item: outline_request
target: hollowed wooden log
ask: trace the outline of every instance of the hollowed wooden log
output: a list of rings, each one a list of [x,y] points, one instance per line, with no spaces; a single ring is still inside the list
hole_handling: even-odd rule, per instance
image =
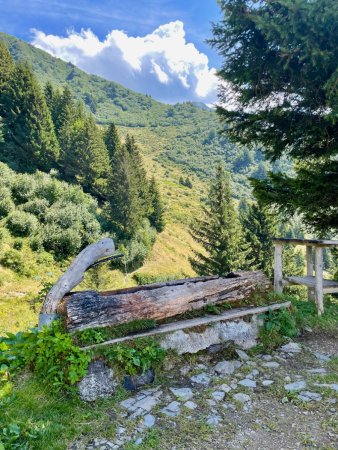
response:
[[[227,277],[205,277],[177,280],[168,282],[106,292],[86,291],[70,294],[65,297],[58,308],[58,312],[65,317],[67,326],[70,331],[81,330],[89,328],[110,326],[128,322],[137,319],[163,319],[175,316],[185,312],[200,309],[207,305],[214,305],[227,302],[236,302],[250,297],[257,288],[265,290],[271,287],[269,280],[262,272],[256,271],[254,272],[239,272],[231,274]]]

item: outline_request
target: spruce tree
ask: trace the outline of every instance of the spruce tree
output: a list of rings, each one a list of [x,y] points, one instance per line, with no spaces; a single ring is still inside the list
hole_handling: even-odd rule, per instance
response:
[[[9,83],[12,77],[15,70],[15,65],[11,56],[6,46],[0,41],[0,116],[5,118],[6,111],[8,107],[7,102],[7,96],[9,87]]]
[[[273,1],[231,0],[219,0],[223,18],[213,26],[214,37],[211,42],[224,60],[218,75],[224,82],[220,90],[220,102],[217,111],[224,125],[224,132],[236,143],[247,146],[262,146],[265,156],[273,162],[284,156],[296,160],[295,171],[291,174],[269,173],[267,178],[253,181],[255,196],[267,205],[272,205],[282,213],[292,215],[296,213],[301,216],[306,224],[322,233],[338,230],[338,114],[337,75],[338,45],[338,15],[337,0],[277,0]]]
[[[121,144],[121,142],[119,134],[117,128],[114,123],[111,123],[105,133],[104,138],[105,144],[108,151],[110,161],[113,161],[114,156],[116,152],[120,148]]]
[[[214,180],[211,184],[207,205],[203,208],[204,216],[201,218],[196,218],[191,227],[191,233],[193,237],[203,248],[204,252],[195,252],[194,258],[190,260],[193,268],[199,275],[225,275],[232,271],[237,270],[243,267],[245,252],[242,231],[238,216],[231,194],[230,181],[230,176],[220,164],[216,171],[216,175]]]
[[[38,169],[46,171],[54,166],[59,156],[59,148],[54,129],[53,122],[42,91],[36,79],[28,65],[24,64],[18,64],[15,69],[9,82],[9,87],[2,97],[0,102],[4,101],[6,113],[3,115],[5,127],[5,142],[2,157],[8,162],[14,165],[17,169],[25,171]]]
[[[270,279],[273,275],[273,245],[272,238],[277,236],[277,225],[275,217],[265,209],[260,207],[257,203],[252,203],[246,207],[240,215],[247,249],[245,266],[251,270],[262,270]]]
[[[165,226],[165,222],[164,217],[165,209],[161,197],[160,193],[155,177],[153,176],[150,181],[149,190],[150,197],[152,206],[152,209],[149,218],[150,224],[159,232],[163,231]]]
[[[114,230],[120,238],[127,239],[132,237],[141,225],[143,220],[143,206],[140,199],[138,182],[135,176],[131,157],[125,145],[121,145],[115,153],[112,161],[112,165],[115,170],[110,174],[108,182],[107,194],[109,203],[108,220],[113,224]]]

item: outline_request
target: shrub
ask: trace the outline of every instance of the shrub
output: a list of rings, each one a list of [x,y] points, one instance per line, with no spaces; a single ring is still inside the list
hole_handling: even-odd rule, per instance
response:
[[[15,239],[13,244],[13,248],[17,250],[21,250],[23,247],[23,240],[19,238],[18,238],[16,239]]]
[[[29,271],[28,271],[24,260],[21,253],[17,250],[13,249],[8,251],[1,257],[0,262],[3,266],[11,269],[19,274],[24,275],[29,275]]]
[[[48,384],[54,391],[69,390],[85,375],[90,360],[90,356],[72,344],[71,336],[64,332],[60,321],[54,321],[49,328],[44,327],[39,333],[37,329],[26,332],[21,332],[15,335],[9,334],[4,338],[0,338],[0,364],[7,365],[10,372],[15,373],[21,369],[26,367],[32,369],[34,373],[42,383]]]
[[[38,219],[43,221],[43,219],[47,213],[49,207],[49,203],[46,199],[42,199],[38,198],[33,200],[32,200],[22,205],[23,212],[24,211],[30,213],[37,217]]]
[[[45,226],[44,225],[41,235],[43,246],[45,250],[54,252],[59,259],[77,253],[81,247],[81,238],[80,234],[76,229],[70,228],[65,230],[57,226],[58,225],[49,224]]]
[[[34,178],[31,175],[24,174],[20,175],[16,175],[15,181],[12,186],[12,197],[16,204],[21,204],[26,202],[34,198],[36,185]]]
[[[7,217],[15,208],[15,204],[14,203],[10,197],[6,197],[1,200],[0,201],[0,219]]]
[[[24,237],[32,235],[37,228],[38,222],[35,216],[29,213],[22,211],[14,211],[8,216],[7,221],[7,226],[13,235],[18,236]]]

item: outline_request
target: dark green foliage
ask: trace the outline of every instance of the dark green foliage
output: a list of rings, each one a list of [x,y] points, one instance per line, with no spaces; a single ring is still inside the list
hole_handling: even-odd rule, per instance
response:
[[[338,12],[336,0],[299,0],[292,2],[287,0],[252,2],[248,0],[220,0],[223,19],[213,27],[214,38],[211,42],[223,58],[223,65],[218,74],[232,90],[223,88],[219,97],[223,104],[229,104],[235,95],[238,107],[229,109],[220,106],[216,109],[225,125],[226,133],[234,142],[246,145],[263,145],[265,155],[273,162],[284,155],[291,157],[296,161],[294,177],[281,173],[270,173],[266,180],[253,181],[255,195],[266,204],[274,205],[280,211],[289,214],[300,213],[307,225],[323,232],[338,229],[338,167],[336,159],[338,148],[337,95],[338,25]]]
[[[121,146],[121,142],[119,134],[117,130],[117,128],[114,123],[111,123],[108,127],[105,133],[104,138],[105,143],[109,156],[110,161],[112,162],[116,153],[120,148]]]
[[[0,365],[3,364],[7,366],[10,373],[14,374],[19,370],[25,368],[31,369],[41,382],[48,385],[53,391],[70,390],[86,374],[86,370],[90,360],[90,356],[72,344],[71,336],[64,332],[60,322],[56,321],[49,328],[45,328],[39,332],[36,328],[27,332],[21,332],[15,335],[9,334],[5,337],[0,339]]]
[[[7,89],[0,91],[0,103],[4,109],[3,117],[5,128],[5,141],[1,148],[1,158],[11,163],[17,168],[21,170],[33,170],[36,168],[43,170],[48,170],[54,165],[59,155],[59,148],[49,110],[40,87],[31,70],[27,65],[19,64],[15,68],[9,81]]]
[[[162,362],[165,357],[165,350],[160,347],[158,343],[150,339],[134,340],[131,344],[119,344],[111,347],[104,351],[104,355],[112,364],[117,366],[125,373],[131,375],[142,374],[149,369],[162,363]]]
[[[0,219],[1,219],[8,216],[15,208],[15,204],[14,203],[10,197],[6,197],[0,200]]]
[[[151,203],[151,212],[149,218],[150,224],[159,232],[163,231],[165,227],[165,217],[164,219],[165,208],[162,201],[160,192],[155,177],[153,176],[150,181],[149,188],[149,195]]]
[[[266,313],[259,316],[264,320],[264,324],[260,331],[259,337],[265,349],[272,350],[277,347],[281,345],[285,340],[285,338],[290,338],[299,335],[299,330],[296,323],[296,320],[293,313],[285,308],[275,311],[270,310]]]
[[[7,250],[3,255],[0,260],[1,265],[7,268],[11,269],[18,274],[24,276],[30,276],[31,272],[29,266],[29,261],[25,261],[20,251],[15,249]]]
[[[193,268],[199,275],[225,275],[232,271],[242,268],[244,261],[245,253],[243,243],[242,230],[231,194],[230,181],[229,174],[224,171],[223,167],[219,165],[216,172],[216,176],[211,185],[209,194],[207,204],[204,208],[204,218],[196,218],[191,227],[191,234],[198,243],[202,245],[205,253],[195,252],[195,258],[190,262]]]
[[[244,238],[247,245],[247,252],[245,256],[246,263],[244,264],[251,270],[262,270],[270,279],[273,275],[273,247],[272,238],[276,237],[277,227],[276,219],[268,210],[261,208],[257,203],[252,203],[247,206],[240,216],[244,233]]]
[[[37,228],[38,222],[35,216],[29,213],[22,211],[16,210],[18,211],[14,211],[8,216],[6,225],[13,235],[16,236],[26,237],[33,234]]]

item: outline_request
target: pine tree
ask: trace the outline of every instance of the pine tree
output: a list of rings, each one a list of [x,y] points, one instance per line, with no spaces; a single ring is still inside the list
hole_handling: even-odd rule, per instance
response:
[[[158,186],[154,176],[153,176],[150,181],[149,191],[152,205],[152,209],[151,213],[149,217],[150,224],[159,232],[163,231],[165,226],[165,222],[164,217],[165,209],[163,204]]]
[[[129,154],[132,168],[135,180],[138,186],[139,195],[140,201],[140,205],[142,209],[142,217],[149,217],[152,208],[150,195],[149,192],[149,183],[146,175],[146,171],[143,164],[142,158],[137,145],[133,136],[127,135],[125,145],[126,149]]]
[[[7,98],[9,87],[9,83],[12,77],[15,70],[15,65],[11,56],[6,46],[0,41],[0,116],[5,118],[7,106]]]
[[[269,213],[266,209],[261,208],[258,204],[254,203],[247,206],[247,208],[240,214],[243,229],[244,231],[244,237],[247,247],[246,262],[245,266],[251,270],[262,270],[270,279],[273,275],[273,245],[272,238],[276,236],[277,225],[275,217]]]
[[[110,161],[112,161],[116,152],[120,148],[121,144],[121,142],[119,134],[117,128],[114,123],[111,123],[105,133],[104,138],[105,144],[109,155]]]
[[[130,154],[127,150],[125,145],[121,145],[115,153],[112,162],[114,170],[110,175],[108,183],[107,195],[109,202],[108,220],[112,223],[115,231],[119,237],[124,239],[132,237],[141,225],[143,220],[143,206],[140,200],[138,183],[135,177],[134,170]]]
[[[5,130],[4,159],[13,164],[20,170],[33,170],[37,168],[41,170],[48,170],[54,166],[59,156],[59,148],[54,129],[52,119],[43,94],[37,81],[28,65],[24,64],[18,64],[15,69],[9,82],[9,87],[7,92],[2,96],[5,103],[6,114],[3,116],[5,125]]]
[[[195,257],[191,261],[191,265],[196,272],[201,275],[211,275],[209,274],[224,275],[232,271],[240,269],[244,263],[244,246],[241,227],[235,206],[231,196],[230,177],[221,165],[219,165],[216,172],[216,176],[211,185],[207,205],[203,208],[205,216],[201,219],[196,219],[194,224],[191,227],[191,233],[194,239],[204,248],[204,252],[195,252]]]

